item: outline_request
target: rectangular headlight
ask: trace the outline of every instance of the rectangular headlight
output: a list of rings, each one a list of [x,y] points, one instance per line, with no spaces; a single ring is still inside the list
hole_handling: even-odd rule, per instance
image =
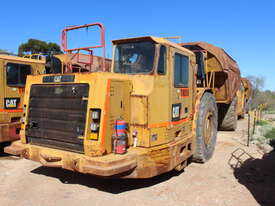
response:
[[[101,119],[100,118],[100,111],[99,110],[96,110],[92,111],[92,119],[95,120]]]
[[[91,123],[91,124],[90,128],[92,132],[97,132],[99,127],[99,124],[97,123]]]

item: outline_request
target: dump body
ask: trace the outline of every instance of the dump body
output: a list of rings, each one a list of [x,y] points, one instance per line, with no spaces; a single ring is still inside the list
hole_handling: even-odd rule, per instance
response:
[[[0,112],[0,142],[13,141],[11,140],[19,139],[20,119],[23,113],[23,102],[24,90],[27,75],[34,75],[43,74],[45,69],[45,61],[29,59],[13,56],[0,55]]]
[[[188,49],[189,49],[195,53],[198,67],[197,74],[199,76],[198,80],[203,82],[199,82],[198,88],[207,88],[211,89],[216,99],[217,103],[222,103],[229,104],[233,100],[236,95],[236,93],[240,86],[241,81],[240,72],[239,68],[235,60],[231,57],[222,49],[211,44],[204,42],[192,42],[186,43],[179,44]]]

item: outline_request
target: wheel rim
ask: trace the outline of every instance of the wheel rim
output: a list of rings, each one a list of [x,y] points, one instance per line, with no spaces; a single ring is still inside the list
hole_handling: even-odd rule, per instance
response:
[[[208,111],[205,119],[204,130],[204,141],[205,145],[208,145],[210,141],[212,133],[213,121],[213,113],[209,111]]]

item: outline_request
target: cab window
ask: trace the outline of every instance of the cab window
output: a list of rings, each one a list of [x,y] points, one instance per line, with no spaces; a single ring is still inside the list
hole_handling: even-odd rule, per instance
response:
[[[177,87],[188,87],[189,69],[189,57],[187,56],[176,53],[174,59],[174,86]]]
[[[162,45],[161,44],[159,56],[158,67],[158,74],[162,75],[166,73],[166,47]]]
[[[123,43],[119,44],[116,46],[115,55],[114,73],[137,74],[142,74],[151,73],[153,69],[155,56],[155,43],[151,41],[139,41],[141,42]]]
[[[10,86],[24,86],[26,82],[27,75],[31,74],[31,66],[29,65],[12,63],[8,63],[6,66],[7,85]]]

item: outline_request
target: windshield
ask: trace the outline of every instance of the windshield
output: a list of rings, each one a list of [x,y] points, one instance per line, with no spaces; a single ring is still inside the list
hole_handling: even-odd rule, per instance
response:
[[[140,73],[149,73],[153,70],[155,51],[155,46],[154,42],[148,41],[144,41],[146,42],[125,43],[119,44],[116,46],[115,57],[114,72],[117,73],[137,74]]]

